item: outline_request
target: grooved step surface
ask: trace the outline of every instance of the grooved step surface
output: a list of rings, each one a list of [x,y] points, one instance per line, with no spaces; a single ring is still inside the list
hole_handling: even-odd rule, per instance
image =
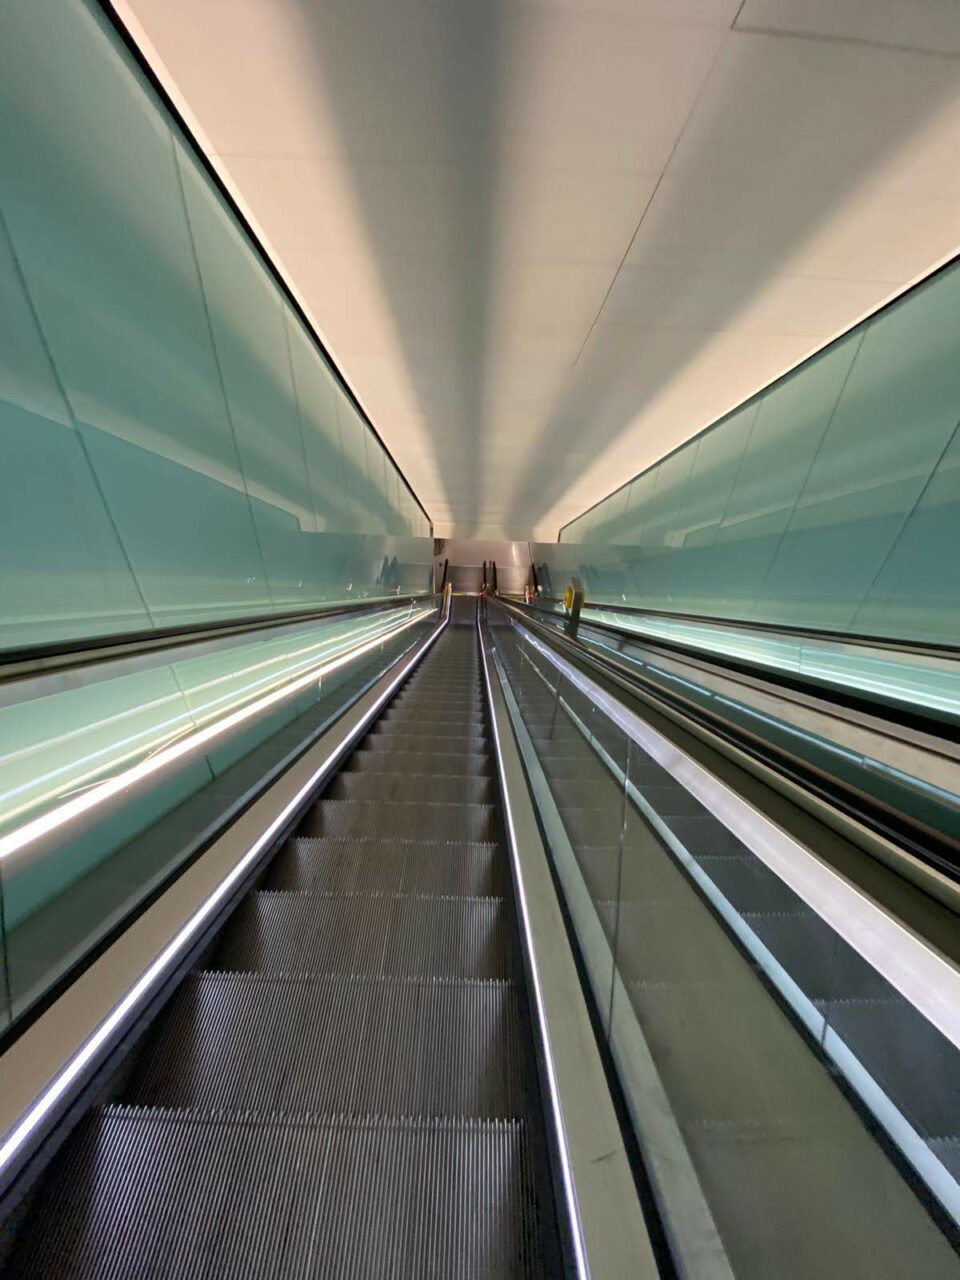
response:
[[[512,977],[510,934],[503,902],[497,898],[325,896],[295,893],[259,892],[251,894],[242,904],[212,963],[215,969],[304,974],[391,974],[412,976],[502,978]]]
[[[396,893],[444,896],[501,896],[507,891],[503,854],[496,844],[421,843],[386,839],[344,839],[299,837],[293,840],[272,864],[265,887],[275,890],[340,893]]]
[[[483,712],[485,701],[480,688],[467,685],[462,691],[456,692],[452,690],[445,692],[414,691],[401,693],[391,705],[391,710],[407,709],[414,706],[426,709],[433,709],[448,713],[459,714],[465,712]]]
[[[461,774],[445,775],[439,772],[418,774],[409,772],[395,773],[389,770],[366,770],[362,772],[341,772],[325,795],[332,799],[450,803],[491,803],[496,793],[494,779]]]
[[[536,1211],[526,1133],[521,1123],[358,1118],[335,1119],[111,1107],[89,1117],[80,1136],[64,1150],[37,1211],[31,1251],[20,1250],[13,1275],[48,1280],[179,1280],[185,1275],[233,1280],[420,1280],[424,1277],[540,1277]],[[89,1200],[76,1197],[77,1185],[90,1187]]]
[[[439,745],[443,742],[465,742],[485,739],[485,730],[479,720],[472,724],[466,720],[453,720],[441,722],[423,722],[414,717],[395,720],[381,719],[371,733],[376,737],[396,737],[421,740]]]
[[[440,735],[450,728],[460,729],[468,727],[476,731],[482,731],[485,726],[485,709],[479,702],[476,706],[467,705],[465,700],[459,700],[459,705],[442,705],[434,703],[424,703],[420,699],[399,705],[386,714],[380,722],[383,731],[402,730],[421,725],[431,728]]]
[[[423,750],[410,750],[394,746],[389,739],[371,739],[347,761],[344,772],[362,772],[369,768],[378,771],[426,773],[438,772],[446,775],[461,774],[493,775],[493,767],[488,753],[482,752]]]
[[[498,839],[497,809],[491,804],[452,804],[437,802],[410,802],[396,801],[385,803],[369,800],[321,800],[303,824],[303,834],[348,837],[389,835],[393,838],[466,842],[488,842]]]
[[[310,979],[252,974],[206,972],[191,976],[166,1014],[154,1048],[129,1099],[135,1103],[273,1112],[523,1118],[517,998],[510,982],[333,977]]]

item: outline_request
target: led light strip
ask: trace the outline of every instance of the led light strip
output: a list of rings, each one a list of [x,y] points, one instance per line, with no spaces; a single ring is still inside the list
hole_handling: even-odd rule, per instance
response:
[[[445,617],[414,660],[406,665],[363,715],[349,735],[327,756],[220,883],[167,944],[131,988],[30,1107],[0,1145],[0,1178],[4,1174],[31,1137],[131,1014],[144,1000],[232,890],[327,773],[357,739],[413,668],[420,662],[449,623]],[[365,648],[349,656],[358,657]]]
[[[857,644],[839,642],[831,646],[823,641],[771,638],[762,633],[745,631],[731,633],[725,629],[638,620],[613,609],[594,606],[584,608],[584,622],[594,621],[592,611],[599,613],[599,624],[616,627],[640,639],[686,645],[700,653],[717,653],[755,663],[766,668],[823,679],[850,688],[896,697],[919,706],[942,710],[954,715],[960,713],[960,693],[939,687],[952,681],[959,691],[958,670],[946,667],[943,659],[936,659],[932,665],[915,660],[873,656],[859,657]],[[851,660],[864,663],[862,671],[852,671],[843,665]]]
[[[0,862],[22,850],[30,844],[157,772],[181,757],[211,741],[334,671],[421,621],[432,610],[424,610],[400,625],[387,629],[371,639],[207,726],[180,739],[134,766],[95,786],[25,824],[0,839]]]
[[[546,1017],[540,977],[509,794],[505,775],[500,739],[494,707],[490,672],[482,636],[478,633],[502,795],[521,920],[529,963],[535,1004],[550,1097],[550,1106],[557,1138],[565,1200],[570,1221],[578,1276],[583,1280],[588,1280],[590,1273],[587,1259],[581,1218],[571,1164],[569,1148]]]
[[[960,1049],[960,972],[952,964],[827,865],[613,697],[514,621],[527,643],[593,701],[630,738],[668,772],[762,862],[780,878],[955,1046]]]
[[[350,648],[350,641],[386,634],[373,631],[374,623],[353,628],[347,635],[329,636],[308,647],[286,655],[287,669],[270,675],[197,707],[190,707],[184,699],[194,699],[200,691],[228,681],[235,682],[249,673],[267,666],[277,667],[281,660],[275,657],[249,667],[226,673],[204,683],[187,687],[62,734],[33,744],[26,748],[0,756],[0,772],[16,760],[43,753],[84,735],[168,704],[182,708],[176,715],[91,752],[80,761],[73,759],[43,775],[35,775],[19,785],[0,793],[0,810],[5,825],[21,814],[65,793],[62,784],[38,797],[33,790],[39,785],[69,775],[81,763],[89,765],[86,771],[69,777],[71,793],[92,784],[108,765],[118,769],[129,760],[143,757],[143,753],[160,750],[181,735],[215,722],[217,704],[235,705],[258,688],[286,689],[294,675],[318,660],[318,650],[328,649],[331,660]],[[23,793],[29,798],[17,806],[9,802]],[[320,669],[311,665],[310,669],[315,675]],[[311,658],[299,657],[312,652]],[[381,624],[386,615],[379,615]]]

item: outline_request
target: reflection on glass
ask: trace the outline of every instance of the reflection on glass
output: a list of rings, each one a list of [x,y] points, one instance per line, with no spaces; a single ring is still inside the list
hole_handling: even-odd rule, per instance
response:
[[[960,331],[960,263],[953,263],[833,343],[566,526],[559,544],[537,546],[534,560],[547,566],[556,592],[576,573],[592,601],[693,615],[954,645],[960,632],[960,560],[952,551],[960,539],[960,373],[956,336]]]
[[[5,76],[0,111],[0,268],[4,339],[0,349],[0,569],[5,583],[0,648],[45,645],[102,635],[315,609],[322,605],[431,591],[432,544],[428,522],[327,362],[93,0],[52,0],[44,5],[14,5],[4,23]]]
[[[231,812],[258,791],[437,618],[434,605],[426,602],[345,615],[314,623],[185,646],[173,660],[163,652],[91,666],[65,680],[58,673],[19,683],[0,711],[0,886],[3,893],[3,948],[15,1014],[22,1012],[49,984],[181,863]]]
[[[850,642],[806,638],[784,633],[762,631],[619,611],[614,608],[584,607],[581,617],[655,640],[661,640],[695,650],[806,677],[812,681],[832,684],[960,717],[960,661],[922,653],[898,652],[894,648],[872,648]]]
[[[544,828],[597,1006],[682,1275],[724,1274],[761,1280],[771,1277],[959,1276],[960,1260],[937,1221],[960,1208],[958,1050],[873,967],[804,900],[677,779],[668,754],[661,763],[606,715],[581,680],[562,679],[555,722],[544,722],[553,697],[537,669],[551,666],[540,645],[498,634],[497,648],[550,792],[537,796]]]

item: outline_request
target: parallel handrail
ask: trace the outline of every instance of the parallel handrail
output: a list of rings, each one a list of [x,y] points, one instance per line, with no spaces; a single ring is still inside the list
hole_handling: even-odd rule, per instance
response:
[[[584,608],[616,612],[735,630],[747,629],[771,636],[782,635],[802,639],[827,642],[843,642],[862,647],[951,660],[960,659],[960,646],[942,643],[924,644],[917,641],[877,636],[854,632],[839,632],[793,625],[707,615],[689,614],[677,611],[661,610],[615,601],[605,601],[591,598],[584,600]],[[562,597],[539,593],[536,608],[542,603],[562,604]]]
[[[311,610],[286,613],[269,613],[162,628],[96,636],[42,645],[25,646],[0,650],[0,683],[33,675],[43,671],[68,668],[137,654],[151,650],[197,643],[220,637],[271,629],[419,602],[429,597],[429,592],[371,598],[345,604],[341,603]]]
[[[937,733],[937,721],[913,731],[900,719],[851,711],[849,701],[839,694],[828,701],[811,699],[770,679],[739,676],[703,659],[684,658],[684,664],[698,669],[682,676],[668,672],[655,684],[651,673],[662,668],[647,662],[650,672],[641,672],[627,655],[573,641],[520,606],[500,600],[501,604],[516,620],[617,685],[724,750],[731,748],[747,767],[782,780],[801,805],[829,823],[854,824],[872,852],[951,907],[960,898],[957,877],[960,831],[950,831],[947,817],[936,829],[918,812],[914,794],[954,807],[960,788],[954,779],[960,764],[955,744]],[[837,764],[855,759],[862,763],[859,785],[834,773]],[[769,726],[780,728],[782,741],[770,738]],[[885,803],[878,801],[877,784],[884,781]],[[814,747],[821,758],[816,766],[809,754]],[[729,713],[737,707],[743,714],[736,721]],[[791,742],[805,750],[791,750]],[[899,795],[899,808],[891,803]]]
[[[960,1052],[960,968],[817,855],[541,639],[514,617],[513,624],[528,646],[604,714],[631,741],[662,768],[763,865],[772,872],[951,1044]],[[886,1132],[953,1221],[960,1225],[960,1184],[900,1110],[898,1102],[867,1070],[824,1013],[778,964],[746,919],[737,912],[700,868],[677,836],[598,742],[595,749],[669,848],[783,999]]]

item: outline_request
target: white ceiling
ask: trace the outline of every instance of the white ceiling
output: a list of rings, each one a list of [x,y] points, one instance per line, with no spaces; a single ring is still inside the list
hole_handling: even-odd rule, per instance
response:
[[[960,2],[952,0],[115,0],[121,12],[252,217],[437,526],[438,535],[552,538],[563,523],[882,302],[957,248],[960,229]]]

